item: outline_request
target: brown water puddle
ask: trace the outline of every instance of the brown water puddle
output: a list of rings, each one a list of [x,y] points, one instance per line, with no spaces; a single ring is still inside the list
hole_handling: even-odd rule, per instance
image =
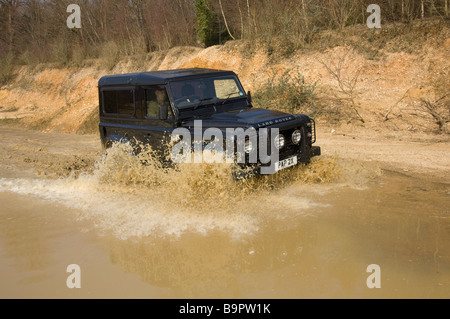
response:
[[[290,298],[450,298],[450,185],[431,182],[386,170],[380,176],[369,178],[358,184],[336,181],[321,183],[297,180],[268,189],[256,190],[234,202],[227,198],[216,205],[190,207],[178,202],[162,205],[166,198],[152,186],[135,185],[127,190],[121,185],[108,185],[105,191],[93,178],[53,180],[34,178],[0,179],[0,298]],[[69,264],[78,264],[81,270],[81,289],[69,289],[66,284]],[[381,288],[369,289],[366,283],[368,276],[367,267],[373,264],[379,265]],[[347,177],[354,179],[363,173]]]

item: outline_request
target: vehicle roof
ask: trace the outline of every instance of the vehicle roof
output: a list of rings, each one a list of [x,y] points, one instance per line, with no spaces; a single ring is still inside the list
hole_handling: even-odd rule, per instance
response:
[[[201,68],[192,68],[188,69],[166,70],[124,74],[103,76],[98,83],[98,87],[109,86],[132,85],[153,85],[164,84],[170,80],[180,80],[184,78],[188,78],[193,76],[212,75],[210,76],[231,75],[235,75],[235,73],[231,71]]]

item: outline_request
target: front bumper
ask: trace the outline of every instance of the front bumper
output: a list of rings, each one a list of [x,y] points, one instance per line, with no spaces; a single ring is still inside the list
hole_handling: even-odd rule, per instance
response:
[[[235,180],[244,180],[249,178],[253,176],[268,175],[275,174],[281,170],[275,170],[275,166],[271,164],[269,165],[257,165],[251,166],[243,165],[238,169],[233,172],[233,176]],[[301,164],[305,164],[309,163],[312,157],[321,156],[321,148],[318,146],[313,146],[302,152],[298,152],[287,154],[283,154],[280,159],[280,161],[283,161],[293,157],[297,157],[297,161],[296,165],[291,166],[296,166]]]
[[[313,146],[311,149],[311,157],[321,156],[321,148],[317,146]]]

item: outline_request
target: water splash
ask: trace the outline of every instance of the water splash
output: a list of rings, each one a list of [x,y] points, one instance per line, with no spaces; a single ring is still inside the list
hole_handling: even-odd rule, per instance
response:
[[[185,233],[207,234],[214,231],[221,231],[233,237],[240,237],[253,234],[259,231],[262,222],[268,219],[287,218],[309,213],[312,208],[327,205],[312,200],[304,194],[309,190],[315,190],[332,185],[348,185],[361,186],[378,174],[377,170],[356,162],[350,162],[324,156],[313,160],[309,165],[302,165],[271,176],[264,176],[237,183],[232,179],[232,164],[181,164],[175,168],[167,168],[159,161],[154,159],[154,152],[150,149],[144,149],[138,154],[134,154],[126,144],[115,144],[97,161],[93,170],[76,174],[56,180],[48,179],[0,179],[0,191],[9,191],[63,204],[79,211],[79,219],[92,221],[98,229],[110,232],[122,239],[133,237],[156,236],[165,236],[178,237]],[[302,186],[303,192],[292,191]]]

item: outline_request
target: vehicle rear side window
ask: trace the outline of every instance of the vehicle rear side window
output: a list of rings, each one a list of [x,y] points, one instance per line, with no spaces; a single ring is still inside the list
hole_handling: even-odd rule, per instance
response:
[[[110,114],[128,115],[130,116],[134,115],[135,111],[134,94],[134,90],[104,90],[103,93],[103,99],[104,109],[105,113]]]

